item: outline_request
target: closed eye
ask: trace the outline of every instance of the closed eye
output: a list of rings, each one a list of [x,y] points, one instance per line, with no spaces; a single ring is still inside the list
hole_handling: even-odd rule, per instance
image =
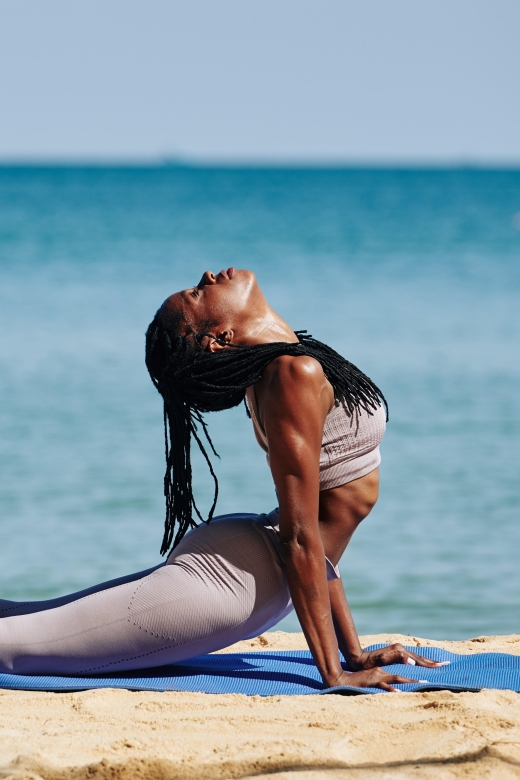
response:
[[[191,291],[190,296],[191,294],[194,298],[198,298],[200,294],[198,288],[196,287]]]

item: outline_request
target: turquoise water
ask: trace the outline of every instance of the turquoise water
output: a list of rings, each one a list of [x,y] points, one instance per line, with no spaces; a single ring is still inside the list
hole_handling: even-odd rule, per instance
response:
[[[143,333],[165,295],[197,281],[204,268],[252,267],[275,308],[296,328],[305,328],[343,353],[382,386],[390,405],[390,423],[382,448],[380,503],[359,529],[342,562],[343,577],[360,632],[398,631],[441,638],[520,632],[520,172],[473,170],[219,170],[169,167],[124,169],[0,168],[0,595],[6,599],[45,598],[157,563],[163,523],[163,454],[161,404],[143,364]],[[221,486],[220,511],[268,511],[276,504],[269,473],[242,408],[210,416],[211,429],[222,459],[217,465]],[[198,496],[208,505],[210,484],[203,468],[197,473]],[[282,627],[298,630],[296,619],[289,617]]]

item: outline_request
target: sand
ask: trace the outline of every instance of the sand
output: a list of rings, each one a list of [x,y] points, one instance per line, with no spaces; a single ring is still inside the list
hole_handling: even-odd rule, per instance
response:
[[[174,780],[245,778],[288,780],[370,780],[480,778],[492,780],[520,778],[520,695],[510,692],[453,693],[449,692],[343,696],[247,697],[240,695],[132,692],[106,689],[72,694],[0,691],[0,777],[21,780]],[[398,641],[419,646],[435,644],[457,652],[501,651],[520,655],[520,636],[484,637],[458,642],[442,642],[387,634],[362,638],[363,644]],[[228,650],[306,648],[303,635],[274,632],[257,639],[237,644]]]

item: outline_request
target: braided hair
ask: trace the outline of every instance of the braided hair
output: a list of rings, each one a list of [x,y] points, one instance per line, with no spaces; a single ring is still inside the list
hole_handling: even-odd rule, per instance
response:
[[[245,390],[258,381],[267,365],[281,355],[314,357],[321,365],[326,377],[333,387],[335,400],[344,400],[350,415],[358,408],[371,414],[384,403],[388,418],[387,402],[378,387],[355,366],[325,344],[315,339],[305,331],[296,331],[298,343],[277,342],[245,346],[229,344],[227,349],[211,352],[203,349],[201,342],[205,336],[215,339],[206,331],[216,323],[202,323],[197,334],[190,326],[184,336],[180,333],[186,330],[183,315],[159,309],[146,332],[146,365],[154,385],[163,398],[166,469],[164,480],[166,507],[165,529],[160,554],[165,554],[179,543],[188,530],[197,526],[194,511],[201,522],[211,522],[218,497],[218,481],[203,439],[218,458],[202,414],[232,408],[245,401]],[[195,439],[214,480],[214,499],[206,521],[202,516],[194,499],[192,488],[191,437]]]

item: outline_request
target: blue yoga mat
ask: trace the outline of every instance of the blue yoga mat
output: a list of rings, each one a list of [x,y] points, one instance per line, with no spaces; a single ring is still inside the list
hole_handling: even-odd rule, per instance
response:
[[[179,664],[95,677],[0,675],[0,688],[54,692],[77,691],[100,688],[116,688],[151,691],[182,691],[221,694],[239,694],[264,696],[306,694],[364,694],[385,692],[376,688],[358,688],[347,686],[324,689],[317,669],[309,651],[267,651],[233,654],[204,655]],[[478,691],[484,688],[520,691],[520,657],[501,653],[485,653],[473,655],[457,655],[436,647],[407,648],[437,661],[451,661],[450,665],[434,669],[399,664],[385,667],[388,672],[427,682],[397,685],[403,691],[449,690],[454,691]],[[367,649],[378,649],[386,645],[375,645]]]

